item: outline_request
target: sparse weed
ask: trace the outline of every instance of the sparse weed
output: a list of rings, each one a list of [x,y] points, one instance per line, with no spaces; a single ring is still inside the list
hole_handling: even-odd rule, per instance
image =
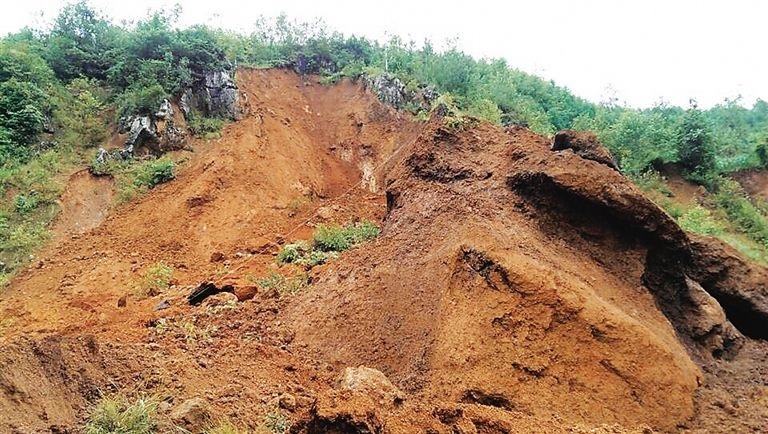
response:
[[[298,241],[298,242],[290,244],[285,245],[277,255],[277,259],[278,263],[284,264],[289,263],[293,263],[297,261],[311,250],[309,244],[304,241]]]
[[[301,209],[312,201],[312,196],[303,195],[291,199],[287,205],[288,213],[289,217],[292,217],[298,214]]]
[[[149,296],[157,296],[169,288],[173,273],[173,269],[161,261],[150,265],[145,272],[140,287],[140,291],[142,295]]]
[[[298,292],[308,284],[308,276],[304,273],[291,277],[287,277],[274,271],[265,277],[256,280],[257,285],[264,289],[273,289],[277,291],[279,295],[294,294]]]
[[[203,328],[198,327],[194,322],[187,321],[180,324],[179,328],[182,333],[184,338],[189,344],[198,341],[210,341],[215,334],[216,328],[207,326]]]
[[[182,339],[189,344],[200,342],[211,342],[216,335],[219,327],[208,325],[201,327],[195,323],[196,319],[182,321],[171,318],[161,318],[154,322],[153,328],[156,333],[160,335],[170,335]]]
[[[281,412],[278,409],[269,413],[265,416],[264,425],[265,427],[275,434],[283,434],[288,433],[291,427],[291,423],[289,419]]]
[[[241,428],[228,421],[222,421],[204,431],[204,434],[250,434],[250,432],[246,429]]]
[[[143,396],[132,402],[123,396],[103,397],[91,411],[84,429],[85,434],[154,434],[158,428],[157,411],[158,401],[154,398]]]

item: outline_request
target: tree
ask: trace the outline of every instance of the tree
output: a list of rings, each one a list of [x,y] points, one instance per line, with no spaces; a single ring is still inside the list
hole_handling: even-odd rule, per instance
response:
[[[694,180],[701,181],[715,171],[715,153],[711,128],[701,111],[697,107],[694,101],[691,106],[681,118],[677,133],[678,154],[680,163],[683,168]]]
[[[64,7],[56,19],[52,30],[47,41],[46,59],[58,76],[67,80],[81,76],[99,79],[106,79],[106,72],[114,62],[115,47],[117,35],[117,29],[84,1],[81,1]]]

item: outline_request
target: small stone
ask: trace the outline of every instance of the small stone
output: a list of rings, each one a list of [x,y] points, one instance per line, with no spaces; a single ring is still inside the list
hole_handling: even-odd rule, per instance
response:
[[[356,367],[358,368],[347,367],[344,372],[340,381],[340,389],[361,393],[369,396],[380,404],[385,405],[398,404],[405,399],[404,393],[390,382],[388,378],[381,372],[375,369],[363,366]]]
[[[210,414],[208,408],[208,402],[201,398],[193,398],[183,402],[172,410],[170,414],[171,419],[174,423],[191,432],[198,432],[204,428],[210,421]]]
[[[117,307],[122,308],[127,306],[127,295],[124,295],[120,297],[117,302]]]
[[[218,262],[222,261],[225,257],[223,253],[219,251],[217,251],[212,253],[210,258],[210,262]]]
[[[167,300],[163,300],[157,304],[154,309],[156,311],[158,311],[170,308],[171,306],[170,302]]]
[[[239,300],[235,294],[228,292],[220,292],[220,293],[212,295],[205,299],[204,304],[206,306],[218,306],[235,303]]]
[[[280,395],[278,399],[278,403],[280,407],[287,410],[292,411],[296,408],[296,398],[292,395],[288,393],[283,393],[285,394]]]

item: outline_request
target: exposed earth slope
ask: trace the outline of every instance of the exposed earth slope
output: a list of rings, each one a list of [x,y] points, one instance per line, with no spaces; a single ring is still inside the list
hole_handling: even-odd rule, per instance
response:
[[[295,432],[432,432],[443,433],[560,432],[758,432],[768,429],[768,273],[713,240],[690,237],[604,159],[587,158],[576,148],[552,150],[549,140],[522,128],[503,129],[483,123],[446,124],[438,111],[423,123],[384,105],[360,85],[345,81],[330,87],[282,70],[240,70],[237,78],[246,115],[224,129],[221,139],[193,143],[178,178],[132,203],[115,208],[105,219],[81,205],[93,227],[71,232],[77,211],[65,214],[60,225],[70,228],[0,294],[1,329],[0,386],[0,432],[77,432],[92,401],[113,391],[162,394],[171,413],[191,397],[205,399],[213,419],[226,418],[254,428],[278,406],[292,421]],[[371,218],[383,226],[380,237],[310,271],[311,285],[282,297],[253,283],[276,268],[274,256],[282,243],[308,238],[317,223],[350,221]],[[135,288],[145,270],[161,260],[174,269],[174,285],[161,295],[139,296]],[[192,307],[184,298],[203,281],[232,286],[239,302],[222,302],[226,294]],[[169,309],[155,309],[163,300],[171,304]]]

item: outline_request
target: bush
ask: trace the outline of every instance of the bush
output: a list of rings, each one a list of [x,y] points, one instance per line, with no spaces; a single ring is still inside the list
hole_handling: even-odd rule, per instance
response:
[[[764,142],[757,145],[755,152],[758,158],[760,165],[764,168],[768,168],[768,143]]]
[[[152,188],[159,184],[167,182],[175,178],[175,163],[168,158],[161,158],[156,160],[151,160],[139,165],[137,168],[134,181],[134,185],[141,187]]]
[[[315,229],[313,236],[313,244],[315,248],[321,251],[334,251],[338,252],[346,250],[350,248],[352,244],[347,229],[339,225],[320,225]]]
[[[309,268],[323,264],[330,260],[338,257],[339,252],[352,248],[379,235],[380,229],[372,222],[365,220],[360,222],[343,226],[337,224],[327,225],[320,225],[314,230],[312,244],[302,241],[285,245],[277,255],[277,261],[281,264],[292,263]]]
[[[315,249],[326,252],[340,252],[348,249],[356,245],[374,238],[379,235],[380,229],[372,222],[366,220],[354,224],[348,225],[343,227],[339,225],[319,225],[316,229],[313,235],[313,245]]]
[[[204,117],[194,111],[189,114],[188,125],[190,130],[195,136],[207,138],[216,138],[220,136],[220,132],[223,127],[225,122],[223,119],[217,118]]]
[[[158,401],[152,398],[141,397],[132,403],[122,396],[103,398],[91,411],[84,429],[85,434],[154,434],[158,428],[157,413]]]
[[[173,269],[162,261],[153,264],[147,268],[143,276],[140,288],[142,295],[148,296],[152,297],[161,294],[169,288],[173,273]]]
[[[282,264],[289,263],[295,263],[312,249],[310,247],[306,242],[300,241],[295,243],[285,245],[277,255],[277,261]]]
[[[678,219],[679,225],[685,230],[699,234],[710,236],[717,236],[722,234],[724,230],[723,226],[713,218],[709,210],[700,206],[694,206],[694,207],[684,212]]]
[[[269,413],[265,416],[264,427],[271,431],[274,434],[285,434],[289,432],[291,428],[291,422],[284,414],[277,410]]]
[[[168,92],[158,83],[143,83],[136,84],[129,88],[118,97],[119,103],[119,116],[125,116],[151,114],[155,112],[160,106],[163,101],[169,97]]]
[[[712,137],[711,129],[701,111],[694,106],[686,112],[681,121],[679,126],[677,135],[679,160],[684,169],[690,174],[693,181],[700,182],[713,172],[715,167],[715,152]]]
[[[37,208],[40,203],[38,196],[33,192],[29,194],[19,194],[15,196],[14,202],[14,206],[16,211],[20,214],[26,214],[32,211]]]
[[[761,243],[768,248],[768,219],[750,199],[737,182],[733,180],[724,178],[719,180],[715,197],[717,203],[727,214],[731,222],[743,233],[755,241]]]

